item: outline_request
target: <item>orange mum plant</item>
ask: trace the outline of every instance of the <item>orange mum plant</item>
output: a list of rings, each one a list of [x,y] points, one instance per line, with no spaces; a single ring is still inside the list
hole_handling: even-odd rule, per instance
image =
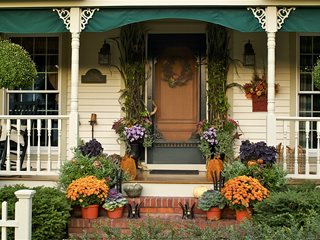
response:
[[[248,207],[256,202],[260,202],[264,199],[268,197],[269,192],[266,188],[262,186],[258,179],[246,176],[239,176],[232,179],[228,180],[221,191],[222,195],[227,199],[228,204],[232,209],[236,209],[240,210],[244,209]]]
[[[100,204],[104,202],[107,196],[109,189],[106,183],[106,180],[102,179],[102,180],[97,179],[95,176],[89,176],[81,178],[75,180],[68,186],[66,195],[73,205],[79,205],[82,207],[87,207],[90,205]]]

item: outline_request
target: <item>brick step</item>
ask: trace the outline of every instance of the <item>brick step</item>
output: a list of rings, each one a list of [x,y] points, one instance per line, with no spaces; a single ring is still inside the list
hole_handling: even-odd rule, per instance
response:
[[[81,219],[81,209],[79,208],[75,210],[68,226],[68,230],[70,234],[79,234],[84,232],[82,231],[91,232],[96,231],[95,227],[95,223],[99,222],[102,224],[107,224],[113,227],[120,228],[122,232],[128,232],[130,223],[139,223],[149,218],[158,219],[168,222],[167,221],[180,224],[188,222],[192,222],[198,226],[203,227],[209,223],[209,224],[213,226],[219,223],[228,225],[236,223],[235,218],[235,212],[227,207],[222,212],[222,219],[219,221],[206,221],[206,212],[200,210],[196,207],[198,199],[191,197],[141,197],[139,198],[127,198],[130,204],[134,203],[137,204],[141,203],[141,207],[140,214],[141,218],[137,219],[127,219],[128,211],[125,207],[123,217],[120,219],[110,219],[106,217],[106,210],[100,207],[99,212],[99,218],[94,220]],[[191,206],[195,203],[194,213],[196,217],[192,220],[182,220],[182,210],[178,203],[184,205],[187,203]]]

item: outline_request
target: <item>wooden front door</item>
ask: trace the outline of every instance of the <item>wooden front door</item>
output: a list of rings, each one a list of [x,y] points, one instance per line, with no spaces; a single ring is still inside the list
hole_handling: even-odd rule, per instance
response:
[[[167,40],[162,42],[152,41],[151,37],[151,44],[159,44],[151,49],[156,49],[153,64],[152,93],[148,94],[157,107],[157,111],[153,120],[155,133],[157,134],[157,138],[153,146],[148,153],[148,163],[167,164],[189,164],[202,163],[203,161],[201,154],[198,148],[198,140],[195,135],[196,125],[200,119],[201,107],[200,93],[201,95],[201,69],[197,63],[197,60],[201,51],[196,51],[199,49],[196,44],[201,44],[201,41],[183,41],[180,36],[169,36],[162,37]]]

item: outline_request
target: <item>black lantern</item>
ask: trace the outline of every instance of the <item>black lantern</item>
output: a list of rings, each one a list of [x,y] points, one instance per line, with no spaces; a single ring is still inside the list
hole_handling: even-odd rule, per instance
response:
[[[102,65],[110,65],[111,63],[111,51],[110,44],[108,44],[105,40],[104,43],[102,47],[99,52],[98,61],[99,64]]]
[[[254,50],[251,43],[250,44],[250,40],[245,44],[244,48],[243,63],[244,66],[255,66],[255,55]]]

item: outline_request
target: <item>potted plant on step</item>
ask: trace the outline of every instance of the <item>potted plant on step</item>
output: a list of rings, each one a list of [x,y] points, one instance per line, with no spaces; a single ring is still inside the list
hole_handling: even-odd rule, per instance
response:
[[[258,179],[246,176],[239,176],[234,178],[227,181],[220,193],[225,197],[230,208],[236,210],[236,220],[240,222],[246,219],[250,219],[251,217],[248,208],[254,204],[254,203],[263,201],[263,199],[267,198],[270,192],[266,188],[262,186]]]
[[[70,200],[72,205],[78,205],[82,207],[81,211],[82,213],[82,218],[89,219],[94,219],[98,217],[98,209],[100,204],[102,204],[107,196],[109,188],[108,187],[105,180],[100,180],[96,178],[98,177],[92,176],[88,176],[75,180],[68,186],[66,194],[67,198]]]
[[[198,200],[198,209],[202,210],[207,212],[207,219],[210,220],[219,220],[221,217],[221,209],[222,209],[226,206],[226,201],[219,191],[215,190],[208,190],[201,195]]]
[[[121,218],[123,214],[123,210],[124,206],[128,203],[128,200],[122,196],[122,195],[117,189],[113,188],[111,189],[110,190],[108,196],[105,201],[105,202],[102,207],[107,210],[107,216],[112,219]]]

